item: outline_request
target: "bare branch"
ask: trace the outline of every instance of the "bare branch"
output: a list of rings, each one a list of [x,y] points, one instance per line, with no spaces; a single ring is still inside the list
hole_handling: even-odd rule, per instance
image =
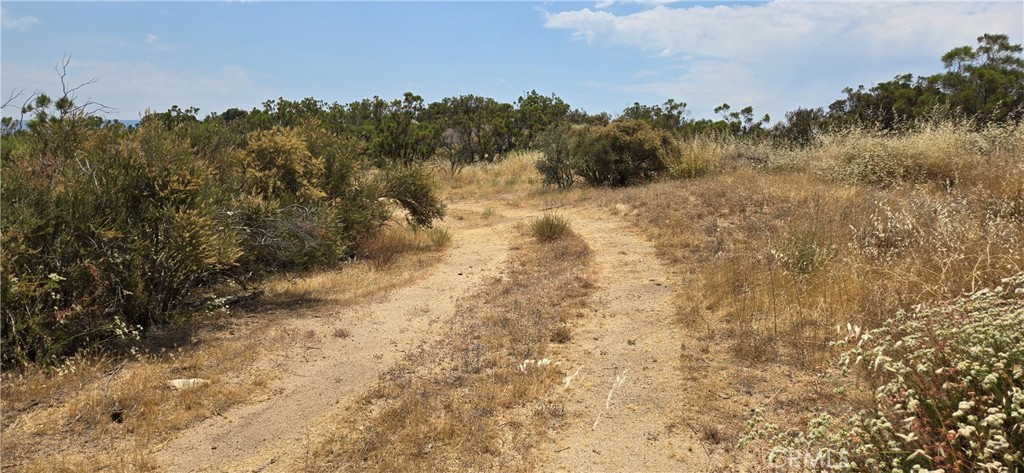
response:
[[[9,95],[2,103],[2,105],[0,105],[0,109],[5,108],[12,105],[12,103],[20,97],[25,91],[25,89],[21,89],[19,90],[12,90]]]
[[[70,108],[66,109],[58,109],[61,119],[68,115],[75,117],[94,115],[98,113],[117,113],[117,109],[95,101],[90,98],[80,105],[75,104],[78,98],[76,92],[84,87],[97,83],[99,79],[93,78],[87,81],[74,86],[69,86],[67,81],[68,67],[72,59],[72,54],[65,54],[55,67],[57,73],[61,83],[62,93],[62,98],[67,100]]]

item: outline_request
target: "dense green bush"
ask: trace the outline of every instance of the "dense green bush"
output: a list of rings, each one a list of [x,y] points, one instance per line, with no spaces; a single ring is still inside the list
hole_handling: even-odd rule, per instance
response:
[[[13,150],[3,164],[3,328],[3,362],[21,361],[52,362],[79,349],[125,335],[129,332],[171,320],[199,302],[197,288],[215,281],[233,266],[240,253],[237,235],[228,226],[217,205],[225,199],[224,190],[214,182],[209,164],[195,158],[186,145],[169,133],[155,127],[145,127],[133,134],[116,135],[96,129],[80,139],[87,141],[69,160],[56,160],[33,139]]]
[[[445,211],[445,206],[434,190],[432,181],[426,170],[421,166],[394,166],[386,169],[377,176],[381,190],[382,197],[393,199],[407,212],[407,220],[409,224],[416,228],[431,226],[433,221],[444,217]]]
[[[667,159],[671,156],[678,154],[678,147],[669,133],[655,128],[643,121],[620,119],[603,126],[586,126],[570,127],[566,125],[554,127],[540,139],[544,156],[537,164],[537,169],[543,175],[546,184],[567,187],[572,184],[577,176],[594,186],[620,187],[648,182],[668,169]]]
[[[185,320],[216,306],[216,289],[231,281],[248,284],[271,273],[333,266],[354,252],[357,240],[378,230],[391,215],[384,198],[395,198],[408,212],[410,223],[420,228],[443,216],[444,207],[434,192],[430,176],[419,167],[399,166],[376,172],[361,153],[364,145],[349,136],[336,134],[314,119],[296,119],[294,126],[253,127],[246,132],[215,117],[209,121],[148,119],[136,130],[105,126],[87,118],[38,116],[27,130],[15,131],[3,136],[2,203],[3,260],[0,266],[3,364],[32,363],[51,364],[84,348],[103,346],[137,335],[155,325]]]
[[[575,172],[590,184],[597,186],[626,186],[649,181],[667,169],[665,159],[675,146],[669,133],[653,128],[645,122],[630,120],[617,120],[606,126],[581,129],[574,147],[573,156]]]

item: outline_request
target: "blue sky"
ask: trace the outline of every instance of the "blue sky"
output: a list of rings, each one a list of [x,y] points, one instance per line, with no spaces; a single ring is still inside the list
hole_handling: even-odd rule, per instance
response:
[[[162,111],[173,105],[199,107],[202,115],[235,107],[249,109],[276,97],[347,102],[376,95],[391,99],[411,90],[429,101],[471,93],[511,102],[528,90],[557,94],[572,105],[593,112],[617,113],[635,101],[652,105],[671,98],[688,103],[693,117],[709,117],[717,104],[750,105],[776,119],[797,106],[823,106],[840,97],[843,86],[884,82],[899,73],[930,74],[941,70],[940,55],[955,46],[975,43],[975,38],[985,32],[1007,33],[1015,44],[1023,42],[1024,3],[1017,1],[985,2],[929,2],[791,1],[714,3],[604,0],[596,2],[35,2],[3,1],[0,86],[5,97],[15,90],[58,92],[60,86],[54,67],[64,54],[72,54],[68,80],[77,83],[99,79],[78,94],[118,109],[110,118],[135,119],[147,108]]]

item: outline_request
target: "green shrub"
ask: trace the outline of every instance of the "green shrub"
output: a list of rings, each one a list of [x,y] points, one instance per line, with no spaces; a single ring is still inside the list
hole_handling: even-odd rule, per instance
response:
[[[381,189],[381,196],[395,200],[408,212],[407,219],[409,224],[416,228],[423,227],[429,228],[434,220],[443,218],[445,213],[445,206],[434,190],[434,183],[429,173],[420,165],[400,165],[387,168],[376,177]]]
[[[234,265],[240,254],[239,238],[219,210],[218,203],[224,199],[223,189],[210,177],[215,174],[204,161],[196,159],[186,144],[157,127],[144,127],[136,133],[123,136],[101,133],[89,137],[90,144],[81,147],[72,161],[60,161],[37,154],[41,149],[30,144],[14,151],[3,163],[3,301],[3,362],[53,362],[80,349],[116,339],[157,323],[167,322],[196,309],[206,288],[222,278]]]
[[[755,416],[745,441],[767,436],[774,444],[773,456],[805,451],[832,459],[831,468],[861,471],[982,471],[1016,471],[1024,465],[1024,277],[1023,273],[1006,279],[996,289],[982,289],[945,305],[899,313],[878,329],[866,331],[850,325],[839,364],[845,374],[855,368],[869,378],[875,388],[875,406],[841,421],[825,413],[812,420],[805,432],[783,432]]]
[[[575,138],[572,151],[572,168],[575,173],[594,186],[626,186],[649,181],[667,169],[666,157],[675,153],[675,145],[668,133],[653,128],[645,122],[633,120],[618,120],[606,126],[583,128],[579,129]]]
[[[35,118],[29,130],[12,131],[2,137],[2,214],[0,218],[3,257],[0,261],[1,364],[52,364],[83,349],[111,346],[137,337],[153,325],[183,321],[216,308],[216,293],[229,281],[247,284],[276,271],[293,271],[329,267],[354,254],[357,241],[378,231],[391,215],[383,199],[390,196],[408,211],[410,225],[426,228],[445,211],[428,174],[420,167],[394,167],[374,174],[361,157],[363,145],[358,139],[336,134],[316,120],[299,120],[296,127],[267,126],[248,134],[215,118],[200,122],[192,117],[176,123],[148,118],[136,129],[100,126],[102,120],[76,116]],[[440,245],[446,235],[439,232],[430,236]]]
[[[249,278],[257,278],[270,273],[282,271],[294,271],[328,267],[337,263],[353,243],[354,237],[339,220],[344,212],[326,205],[306,206],[294,204],[283,206],[277,201],[248,196],[239,199],[231,212],[233,227],[241,230],[241,245],[244,251],[238,263],[242,274]]]
[[[277,126],[267,131],[258,131],[250,133],[247,137],[248,142],[247,153],[248,162],[245,168],[252,192],[263,195],[269,198],[284,199],[295,202],[309,202],[327,196],[320,185],[324,172],[324,160],[312,154],[298,129],[285,128]]]
[[[570,231],[570,225],[568,220],[563,217],[551,214],[547,214],[532,221],[529,226],[531,232],[535,239],[543,243],[555,241],[567,235]]]

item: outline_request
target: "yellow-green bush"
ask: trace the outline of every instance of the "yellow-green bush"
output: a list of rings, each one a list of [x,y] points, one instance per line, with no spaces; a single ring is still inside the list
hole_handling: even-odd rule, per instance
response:
[[[647,122],[634,120],[618,120],[605,126],[556,127],[549,131],[542,141],[545,157],[537,162],[537,169],[544,177],[546,183],[568,188],[578,175],[592,186],[620,187],[648,182],[667,170],[666,160],[677,153],[675,142],[667,132],[653,128]]]
[[[4,362],[21,361],[51,362],[78,349],[102,343],[176,317],[182,308],[198,304],[196,288],[215,280],[234,265],[240,254],[237,234],[229,228],[218,207],[224,192],[211,178],[210,166],[193,156],[187,146],[168,132],[147,127],[133,134],[116,135],[93,131],[93,145],[80,148],[71,160],[54,160],[34,141],[15,149],[3,163],[3,323]]]
[[[591,185],[598,186],[625,186],[649,181],[667,169],[666,157],[674,153],[675,144],[670,135],[664,131],[653,128],[645,122],[633,120],[618,120],[606,126],[581,128],[577,131],[580,135],[574,144],[572,155],[574,171]]]

